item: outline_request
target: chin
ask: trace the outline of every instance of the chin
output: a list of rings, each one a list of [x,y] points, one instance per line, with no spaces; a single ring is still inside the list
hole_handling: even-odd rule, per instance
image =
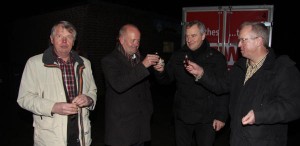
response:
[[[191,47],[190,50],[193,51],[197,50],[199,48]]]
[[[242,56],[246,58],[247,58],[245,54],[243,53],[241,53]]]

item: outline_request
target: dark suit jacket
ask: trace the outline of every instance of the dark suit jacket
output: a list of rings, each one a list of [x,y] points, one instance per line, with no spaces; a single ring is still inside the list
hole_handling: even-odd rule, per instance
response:
[[[130,145],[139,142],[149,141],[151,139],[150,128],[150,121],[151,115],[153,111],[151,94],[150,89],[150,85],[148,79],[149,73],[148,69],[143,66],[142,62],[133,67],[131,65],[127,58],[119,51],[116,48],[113,52],[102,59],[102,67],[105,78],[106,85],[105,108],[105,144],[110,145]]]
[[[201,46],[197,51],[190,51],[186,45],[180,50],[173,53],[169,61],[166,66],[166,71],[156,74],[158,81],[162,84],[168,84],[175,81],[176,83],[176,91],[174,99],[174,110],[175,118],[182,121],[186,124],[213,123],[213,120],[216,119],[225,122],[227,118],[228,114],[228,95],[218,95],[218,96],[211,91],[196,82],[195,81],[195,77],[186,71],[183,64],[183,61],[186,54],[190,60],[204,67],[206,73],[210,74],[214,74],[218,76],[223,76],[227,69],[226,62],[224,55],[215,49],[209,46],[209,42],[205,40]]]
[[[283,146],[287,145],[287,134],[288,122],[300,118],[300,76],[299,72],[295,66],[295,63],[286,56],[276,57],[272,50],[270,50],[263,65],[261,67],[244,85],[244,81],[246,72],[246,59],[242,58],[237,62],[235,64],[228,74],[226,80],[219,80],[209,74],[204,73],[200,81],[198,82],[213,90],[220,93],[223,91],[230,91],[230,100],[229,111],[231,118],[231,139],[230,146]],[[252,109],[254,110],[255,118],[255,124],[251,125],[243,126],[241,122],[242,118]]]

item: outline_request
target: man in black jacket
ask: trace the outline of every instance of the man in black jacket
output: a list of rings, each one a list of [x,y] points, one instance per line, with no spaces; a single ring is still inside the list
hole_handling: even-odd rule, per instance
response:
[[[105,144],[111,146],[143,146],[145,141],[151,141],[150,125],[150,121],[153,110],[150,88],[150,84],[148,80],[150,73],[148,70],[149,67],[157,64],[159,60],[159,56],[154,54],[148,54],[144,59],[140,54],[138,49],[140,45],[140,38],[141,34],[138,28],[132,24],[126,24],[120,29],[118,41],[115,49],[109,54],[102,59],[102,66],[106,83],[105,110]]]
[[[226,92],[230,91],[230,98],[229,111],[231,118],[231,133],[230,146],[287,146],[287,138],[288,122],[300,118],[300,74],[293,61],[286,56],[276,57],[272,49],[268,47],[269,34],[267,28],[264,24],[255,22],[246,22],[241,25],[239,33],[239,46],[243,57],[238,60],[225,78],[219,78],[207,72],[205,66],[202,67],[190,61],[186,69],[197,78],[199,78],[198,83],[218,93]]]
[[[206,68],[209,72],[218,76],[222,76],[227,69],[226,61],[224,55],[215,49],[210,47],[209,42],[205,39],[206,33],[205,25],[199,21],[192,21],[187,24],[186,29],[186,43],[181,50],[174,52],[166,66],[160,65],[154,66],[154,69],[158,71],[156,74],[159,82],[163,84],[168,84],[175,81],[177,87],[174,102],[175,133],[177,146],[187,146],[192,144],[195,136],[197,146],[213,146],[216,131],[219,131],[225,124],[228,112],[227,95],[218,96],[206,88],[196,82],[194,76],[190,74],[185,70],[184,64],[189,62],[183,60],[190,60]]]

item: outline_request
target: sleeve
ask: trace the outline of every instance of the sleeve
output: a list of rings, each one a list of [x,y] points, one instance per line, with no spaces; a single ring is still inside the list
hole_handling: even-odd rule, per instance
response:
[[[102,59],[101,63],[104,75],[105,78],[107,82],[116,92],[121,93],[126,91],[132,87],[136,84],[144,79],[151,74],[148,70],[141,62],[132,68],[127,68],[125,69],[126,64],[123,63],[114,58],[109,57],[111,58],[106,57],[107,58]]]
[[[26,64],[23,72],[21,81],[19,89],[19,93],[18,95],[17,102],[19,105],[21,107],[37,115],[52,116],[51,113],[53,105],[54,107],[55,102],[48,99],[43,98],[43,91],[39,89],[41,89],[42,84],[39,80],[40,75],[35,74],[38,73],[37,64],[33,59],[29,59]]]
[[[216,95],[215,99],[216,107],[215,115],[215,119],[219,120],[223,122],[227,122],[226,121],[228,117],[228,110],[229,98],[229,94],[227,93],[222,93],[224,94],[220,94]],[[209,71],[208,69],[208,74],[215,74],[213,75],[217,77],[215,78],[224,78],[225,73],[227,70],[227,64],[224,55],[218,52],[215,56],[213,60],[211,60],[215,63],[215,67],[213,67],[213,70]]]
[[[219,95],[215,98],[217,98],[216,101],[216,106],[215,119],[219,120],[223,122],[226,122],[229,114],[228,112],[229,98],[229,94],[222,94],[224,95]]]
[[[231,71],[226,71],[223,76],[218,76],[214,74],[209,72],[204,68],[204,73],[200,79],[196,81],[197,83],[201,84],[206,87],[210,90],[218,95],[224,94],[229,92],[230,88],[231,78],[230,80],[232,73],[231,75]]]
[[[87,84],[85,87],[87,87],[86,92],[87,93],[82,93],[88,96],[93,100],[93,104],[89,107],[88,108],[88,109],[93,110],[95,108],[97,99],[97,87],[94,80],[93,73],[91,68],[91,64],[90,61],[86,60],[83,62],[85,62],[86,72],[86,80],[83,82]]]

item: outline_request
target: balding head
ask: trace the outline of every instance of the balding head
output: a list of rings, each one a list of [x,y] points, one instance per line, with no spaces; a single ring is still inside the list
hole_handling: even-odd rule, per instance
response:
[[[123,26],[122,27],[119,32],[119,40],[121,45],[123,46],[124,50],[126,53],[131,55],[137,52],[140,44],[140,37],[141,35],[139,30],[135,25],[131,24],[127,24]]]

